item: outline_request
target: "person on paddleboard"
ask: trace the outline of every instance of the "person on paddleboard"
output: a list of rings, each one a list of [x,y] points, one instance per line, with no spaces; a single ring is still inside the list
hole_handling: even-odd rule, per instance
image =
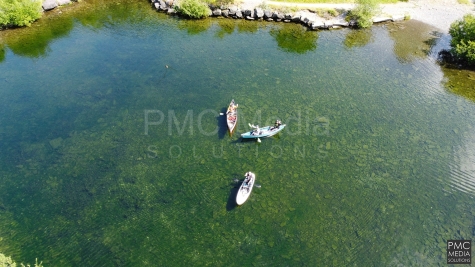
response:
[[[249,186],[249,182],[251,181],[251,176],[250,172],[247,172],[245,176],[246,177],[244,181],[244,185]]]

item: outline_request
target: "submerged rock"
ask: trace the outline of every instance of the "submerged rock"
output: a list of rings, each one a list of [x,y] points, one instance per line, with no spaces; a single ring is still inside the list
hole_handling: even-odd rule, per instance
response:
[[[60,137],[57,138],[49,141],[49,143],[53,149],[56,149],[60,147],[62,143],[62,140],[64,140]]]

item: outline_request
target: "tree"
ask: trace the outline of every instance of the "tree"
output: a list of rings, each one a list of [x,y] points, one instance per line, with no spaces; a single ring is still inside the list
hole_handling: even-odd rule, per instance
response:
[[[356,7],[352,10],[350,12],[348,19],[355,19],[357,22],[359,28],[366,28],[370,27],[373,23],[372,19],[375,14],[376,14],[379,7],[378,2],[377,0],[356,0]]]
[[[469,14],[464,16],[462,20],[458,20],[451,24],[449,31],[449,33],[452,37],[451,44],[452,48],[451,51],[457,61],[473,66],[475,65],[475,16]]]

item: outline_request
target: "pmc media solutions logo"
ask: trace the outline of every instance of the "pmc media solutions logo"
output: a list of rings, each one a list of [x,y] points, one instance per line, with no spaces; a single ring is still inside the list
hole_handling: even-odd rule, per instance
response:
[[[471,264],[471,240],[447,240],[447,264]]]

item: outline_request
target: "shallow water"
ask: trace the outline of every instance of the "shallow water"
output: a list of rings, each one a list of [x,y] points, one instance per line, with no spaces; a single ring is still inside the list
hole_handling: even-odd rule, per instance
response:
[[[471,93],[470,72],[440,68],[430,52],[439,36],[418,24],[381,25],[365,31],[346,30],[309,32],[299,25],[274,24],[218,19],[195,23],[155,13],[146,4],[82,2],[87,8],[97,8],[95,15],[74,6],[60,14],[51,14],[32,28],[2,33],[4,56],[0,58],[0,138],[2,149],[0,156],[0,251],[20,262],[33,262],[36,257],[47,266],[250,266],[344,266],[446,265],[446,239],[473,239],[475,180],[474,119],[475,107]],[[288,125],[281,134],[258,143],[240,141],[238,135],[249,130],[248,124],[270,125],[277,118]],[[254,188],[250,199],[241,207],[235,207],[236,179],[242,179],[246,171],[255,171],[260,188]],[[239,121],[235,134],[230,138],[221,115],[232,98],[239,104]]]

